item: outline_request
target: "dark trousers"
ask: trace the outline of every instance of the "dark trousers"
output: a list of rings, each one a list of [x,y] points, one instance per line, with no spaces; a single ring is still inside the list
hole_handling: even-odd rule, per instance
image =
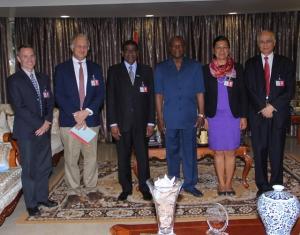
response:
[[[22,173],[21,177],[25,202],[27,208],[32,208],[37,206],[38,202],[44,202],[48,200],[48,180],[52,169],[51,154],[50,136],[47,134],[40,136],[35,136],[31,138],[27,139],[18,139],[18,143],[20,151],[21,163],[22,169]]]
[[[197,184],[198,180],[197,156],[196,133],[196,128],[190,128],[188,129],[167,129],[165,137],[166,139],[166,151],[168,170],[168,175],[173,176],[180,177],[180,165],[182,160],[182,162],[184,181],[183,188],[186,189],[193,188]]]
[[[137,162],[138,173],[139,187],[140,192],[149,192],[149,188],[146,184],[146,180],[150,178],[149,162],[148,155],[148,138],[146,138],[146,126],[144,130],[140,130],[133,127],[130,131],[121,133],[120,141],[116,141],[118,160],[118,174],[119,182],[122,187],[122,191],[130,193],[132,192],[132,186],[131,163],[131,158],[132,150],[134,150]]]
[[[286,130],[285,127],[279,128],[273,123],[273,119],[266,119],[264,118],[259,125],[251,125],[251,135],[253,151],[254,155],[255,167],[255,178],[256,184],[259,190],[266,191],[272,189],[272,186],[276,184],[283,184],[283,157],[284,151]],[[270,162],[271,172],[271,176],[269,181],[268,179],[268,173],[267,169],[268,165],[268,158]]]

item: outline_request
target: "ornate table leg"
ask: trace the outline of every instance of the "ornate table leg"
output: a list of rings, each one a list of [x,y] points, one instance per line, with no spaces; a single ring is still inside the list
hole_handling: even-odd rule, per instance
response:
[[[248,155],[249,149],[247,146],[242,146],[235,152],[236,157],[240,157],[245,163],[245,164],[242,175],[242,183],[245,188],[248,188],[249,186],[248,182],[247,181],[247,177],[252,166],[253,161],[252,157],[251,157]]]

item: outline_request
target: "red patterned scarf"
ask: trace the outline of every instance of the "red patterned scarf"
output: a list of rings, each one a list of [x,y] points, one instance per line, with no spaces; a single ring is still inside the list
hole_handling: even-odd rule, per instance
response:
[[[213,77],[218,78],[224,77],[225,76],[233,78],[237,77],[236,76],[236,72],[234,68],[234,62],[232,58],[230,57],[228,57],[226,64],[222,65],[219,65],[216,59],[213,59],[209,65],[210,71]]]

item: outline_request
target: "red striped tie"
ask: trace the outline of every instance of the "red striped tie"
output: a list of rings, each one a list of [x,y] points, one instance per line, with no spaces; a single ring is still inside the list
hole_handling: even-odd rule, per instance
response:
[[[84,101],[85,97],[84,81],[84,75],[83,71],[82,62],[78,62],[80,66],[79,71],[79,92],[80,104],[80,108],[84,107],[83,106]]]
[[[264,57],[265,61],[264,72],[265,79],[266,89],[266,97],[268,97],[270,93],[270,67],[268,61],[268,57]]]

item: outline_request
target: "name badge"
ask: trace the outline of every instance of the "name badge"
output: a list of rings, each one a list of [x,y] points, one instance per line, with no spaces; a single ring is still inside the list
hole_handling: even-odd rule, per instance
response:
[[[276,86],[279,87],[284,87],[285,85],[285,81],[283,80],[276,80]]]
[[[99,80],[95,79],[95,77],[96,76],[92,75],[91,86],[99,86]]]
[[[148,91],[147,85],[146,87],[142,81],[142,85],[140,87],[140,92],[143,93],[147,93]]]
[[[46,88],[43,92],[43,98],[49,98],[50,96],[50,94],[47,90]]]
[[[233,86],[233,81],[231,80],[227,80],[225,81],[224,82],[224,86],[231,87]]]

